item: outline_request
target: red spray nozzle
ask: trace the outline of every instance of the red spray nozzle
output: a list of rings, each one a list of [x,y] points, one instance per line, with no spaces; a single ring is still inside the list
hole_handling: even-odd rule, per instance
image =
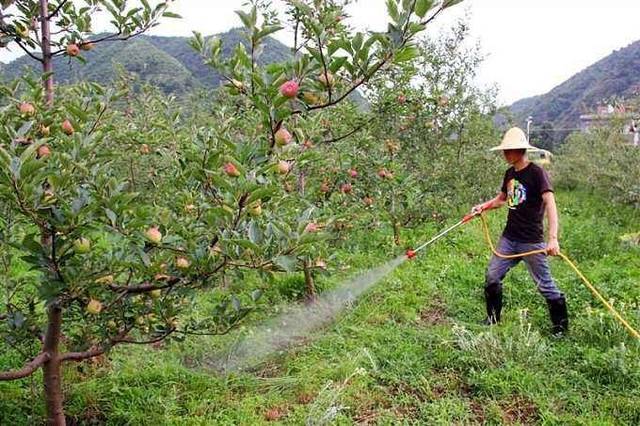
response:
[[[412,259],[416,257],[417,253],[412,249],[408,249],[406,252],[407,259],[411,260]]]

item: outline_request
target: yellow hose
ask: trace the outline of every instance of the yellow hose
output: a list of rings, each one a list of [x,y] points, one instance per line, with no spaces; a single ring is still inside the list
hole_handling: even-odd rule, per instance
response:
[[[619,323],[623,325],[635,338],[640,339],[640,333],[631,326],[600,293],[595,287],[584,275],[577,267],[565,254],[560,252],[559,255],[575,272],[582,280],[588,289],[593,293],[595,297],[601,301]],[[535,250],[513,255],[507,255],[497,252],[491,239],[487,221],[483,212],[480,216],[485,239],[493,254],[500,258],[509,259],[523,257],[535,254],[546,253],[546,249]]]

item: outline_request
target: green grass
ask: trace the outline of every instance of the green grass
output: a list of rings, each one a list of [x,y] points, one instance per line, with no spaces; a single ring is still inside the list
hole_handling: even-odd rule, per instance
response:
[[[192,425],[225,424],[264,424],[270,414],[283,424],[480,424],[640,424],[640,347],[606,312],[560,259],[552,261],[553,274],[568,298],[572,333],[562,340],[550,336],[546,305],[522,265],[513,270],[506,279],[504,322],[490,329],[477,325],[483,314],[482,290],[484,271],[489,255],[478,224],[471,224],[411,262],[406,263],[364,296],[330,326],[313,334],[305,344],[266,360],[253,371],[220,376],[202,363],[236,338],[236,334],[219,338],[194,338],[181,343],[173,342],[158,348],[121,347],[115,351],[109,364],[67,367],[67,413],[81,424]],[[640,326],[640,249],[622,246],[617,236],[638,230],[637,211],[612,206],[584,193],[560,193],[561,246],[634,325]],[[338,259],[351,268],[321,279],[321,287],[330,288],[349,275],[384,262],[393,254],[388,234],[380,233],[373,238],[367,234],[339,252]],[[39,381],[36,377],[34,395],[28,382],[0,384],[0,424],[32,424],[40,419],[42,408],[36,401]],[[290,276],[276,283],[279,292],[272,292],[247,323],[246,328],[275,313],[275,305],[284,303],[299,280]],[[430,225],[406,235],[408,242],[419,243],[437,231]],[[493,235],[498,236],[504,212],[491,215]]]

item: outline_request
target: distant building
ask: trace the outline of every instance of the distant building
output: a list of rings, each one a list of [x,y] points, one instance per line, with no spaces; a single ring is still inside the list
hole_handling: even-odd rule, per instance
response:
[[[638,146],[640,141],[640,129],[637,120],[639,115],[632,106],[627,106],[623,104],[616,105],[608,104],[599,104],[596,108],[596,112],[580,115],[580,128],[583,132],[587,132],[595,128],[610,126],[615,122],[624,123],[620,130],[622,134],[627,135],[630,143]]]

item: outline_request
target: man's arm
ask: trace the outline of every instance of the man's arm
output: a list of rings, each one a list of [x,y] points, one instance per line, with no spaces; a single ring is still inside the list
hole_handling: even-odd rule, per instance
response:
[[[545,211],[547,218],[549,227],[547,249],[547,253],[552,256],[556,256],[559,254],[560,250],[558,239],[558,216],[554,193],[549,190],[542,195],[544,203]]]

